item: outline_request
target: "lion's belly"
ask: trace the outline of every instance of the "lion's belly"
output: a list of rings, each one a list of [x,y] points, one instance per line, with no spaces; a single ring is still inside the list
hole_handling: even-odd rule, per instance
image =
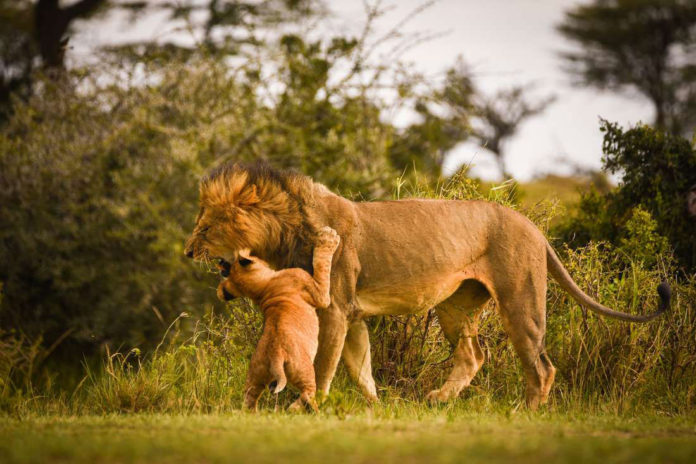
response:
[[[447,276],[441,276],[415,281],[402,282],[402,284],[380,287],[372,287],[358,290],[357,297],[361,312],[366,316],[410,314],[430,309],[449,297],[456,291],[464,278],[461,273],[454,273]]]
[[[365,315],[393,314],[406,314],[430,309],[453,294],[464,279],[477,277],[488,248],[491,232],[496,229],[492,219],[496,216],[496,206],[487,203],[428,200],[410,200],[405,201],[365,203],[359,204],[360,238],[357,248],[360,267],[356,288],[358,304]]]

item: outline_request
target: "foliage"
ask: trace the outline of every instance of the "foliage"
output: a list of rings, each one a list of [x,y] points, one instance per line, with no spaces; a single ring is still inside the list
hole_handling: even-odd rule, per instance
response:
[[[325,9],[322,0],[273,0],[251,1],[229,0],[188,0],[149,2],[127,1],[109,1],[109,7],[130,13],[125,27],[130,27],[135,23],[145,24],[155,15],[164,18],[173,31],[186,30],[188,38],[182,40],[181,34],[166,34],[151,38],[103,46],[102,50],[119,60],[123,59],[138,63],[143,61],[144,57],[183,61],[200,58],[202,54],[208,56],[226,57],[243,55],[246,47],[253,49],[265,46],[268,40],[273,41],[277,39],[276,31],[282,30],[287,33],[304,20],[322,15]]]
[[[175,307],[204,304],[203,289],[208,286],[183,257],[182,243],[186,236],[185,226],[196,214],[196,159],[179,151],[160,124],[176,124],[176,113],[168,113],[165,106],[144,108],[140,97],[161,99],[163,87],[151,94],[146,90],[124,94],[115,88],[96,94],[76,95],[69,89],[46,82],[44,94],[17,108],[15,116],[0,134],[0,221],[2,225],[0,243],[0,279],[5,283],[0,320],[3,327],[19,329],[33,339],[42,335],[49,345],[65,335],[85,350],[112,339],[137,345],[159,333],[164,320],[170,320]]]
[[[441,88],[431,91],[427,98],[420,98],[414,106],[420,120],[412,124],[396,135],[390,156],[396,166],[403,172],[412,167],[419,172],[431,175],[435,180],[441,176],[446,153],[458,144],[470,136],[470,118],[474,111],[473,102],[476,91],[473,79],[461,60],[456,65],[448,70]],[[410,89],[399,89],[403,93],[407,93]]]
[[[442,176],[442,167],[447,153],[459,143],[471,137],[493,154],[498,165],[502,179],[510,178],[505,162],[505,143],[516,134],[523,123],[542,112],[555,100],[552,96],[533,102],[528,95],[531,86],[518,86],[501,90],[490,96],[480,90],[467,65],[460,57],[456,64],[446,71],[443,83],[429,94],[427,99],[420,99],[415,106],[419,119],[397,135],[390,155],[395,164],[403,170],[412,167],[437,179]]]
[[[536,102],[530,102],[527,96],[528,88],[520,85],[497,92],[493,97],[487,97],[480,94],[476,100],[476,121],[474,135],[481,145],[494,154],[503,180],[511,177],[507,170],[505,160],[505,145],[518,131],[523,122],[541,113],[555,100],[552,96]]]
[[[578,82],[584,85],[611,90],[634,89],[650,99],[655,109],[655,127],[674,133],[690,135],[696,123],[696,78],[695,46],[696,42],[696,4],[691,0],[594,0],[590,3],[579,5],[569,10],[558,29],[564,36],[580,46],[581,50],[563,54],[571,73],[578,77]]]
[[[662,236],[667,239],[681,265],[690,273],[696,269],[696,248],[693,238],[696,233],[696,223],[687,213],[687,194],[696,181],[696,153],[689,141],[641,125],[625,130],[615,124],[604,121],[601,129],[604,133],[603,149],[605,170],[622,176],[618,187],[604,196],[594,192],[583,195],[576,214],[560,225],[556,232],[563,241],[575,247],[593,241],[607,240],[616,245],[626,245],[637,254],[632,256],[648,263],[655,263],[654,251],[661,249]]]
[[[185,46],[174,36],[160,37],[155,41],[140,41],[116,45],[105,45],[103,50],[121,60],[143,61],[143,54],[166,59],[191,59],[200,57],[201,52],[223,56],[240,53],[240,48],[245,44],[259,45],[262,41],[261,31],[294,23],[321,13],[323,9],[321,2],[312,0],[266,0],[262,2],[249,2],[220,0],[147,2],[122,0],[80,0],[65,4],[57,0],[0,0],[0,121],[11,113],[11,95],[25,100],[35,89],[39,69],[52,79],[62,79],[72,35],[79,35],[79,25],[85,21],[114,20],[115,16],[105,14],[116,10],[127,13],[129,27],[140,20],[151,20],[153,14],[166,14],[171,25],[184,26],[186,30],[201,39]]]
[[[162,341],[152,353],[142,353],[138,348],[125,353],[107,351],[103,366],[98,369],[87,368],[87,373],[80,386],[83,400],[76,407],[101,413],[120,412],[149,412],[156,411],[183,412],[202,411],[207,412],[230,410],[242,403],[244,380],[249,359],[260,334],[260,318],[248,303],[242,302],[229,306],[229,310],[219,316],[209,313],[189,327],[185,326],[189,314],[183,313],[171,324]]]

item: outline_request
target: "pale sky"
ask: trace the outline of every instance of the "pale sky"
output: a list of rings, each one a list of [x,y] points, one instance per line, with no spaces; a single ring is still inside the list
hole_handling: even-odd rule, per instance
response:
[[[506,147],[508,168],[515,177],[523,181],[544,173],[570,173],[569,162],[584,168],[599,168],[601,164],[601,135],[598,123],[600,117],[626,125],[640,121],[651,122],[654,115],[650,103],[640,95],[617,95],[573,87],[569,76],[561,70],[562,63],[557,52],[571,46],[554,30],[568,7],[584,2],[575,0],[441,0],[409,22],[404,32],[414,31],[443,32],[444,36],[422,44],[402,56],[420,71],[436,80],[461,55],[474,71],[478,87],[487,93],[521,84],[534,83],[534,94],[541,96],[555,94],[557,99],[545,112],[524,124],[518,134]],[[155,18],[134,23],[117,16],[106,24],[87,23],[74,43],[74,56],[88,56],[91,45],[165,36],[166,28]],[[494,179],[499,175],[491,154],[469,142],[454,149],[446,160],[445,169],[449,173],[463,163],[472,164],[472,173],[486,179]],[[356,0],[334,0],[326,3],[334,13],[326,29],[334,33],[359,33],[365,18],[363,2]],[[376,24],[377,33],[386,32],[422,1],[417,0],[385,1],[394,8]]]

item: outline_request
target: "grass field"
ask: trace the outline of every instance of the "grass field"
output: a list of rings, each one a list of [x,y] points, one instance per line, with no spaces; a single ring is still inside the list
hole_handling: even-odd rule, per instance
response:
[[[20,419],[0,418],[0,462],[336,462],[494,462],[501,461],[530,462],[557,461],[572,462],[602,461],[609,462],[694,462],[696,458],[696,417],[668,417],[651,414],[624,417],[613,415],[573,415],[555,412],[472,412],[459,403],[433,411],[422,406],[391,408],[379,405],[374,411],[368,409],[342,417],[324,413],[318,416],[265,412],[255,415],[239,412],[215,415],[121,415],[60,417],[37,416]]]

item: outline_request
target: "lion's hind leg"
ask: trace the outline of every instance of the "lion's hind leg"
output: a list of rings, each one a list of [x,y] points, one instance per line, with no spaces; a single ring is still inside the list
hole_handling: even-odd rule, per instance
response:
[[[539,278],[537,285],[533,284],[535,280],[531,275],[526,281],[526,285],[513,286],[516,290],[498,295],[498,305],[504,327],[522,364],[526,379],[526,402],[529,409],[536,410],[541,405],[546,403],[555,377],[555,369],[545,351],[544,342],[546,326],[546,282]]]
[[[429,402],[443,402],[457,397],[464,387],[469,386],[472,380],[484,363],[484,355],[478,340],[478,325],[481,308],[491,296],[482,284],[473,280],[467,280],[462,285],[459,290],[447,300],[436,306],[436,313],[440,324],[447,339],[454,348],[454,364],[451,372],[443,385],[440,389],[431,391],[427,396]]]

